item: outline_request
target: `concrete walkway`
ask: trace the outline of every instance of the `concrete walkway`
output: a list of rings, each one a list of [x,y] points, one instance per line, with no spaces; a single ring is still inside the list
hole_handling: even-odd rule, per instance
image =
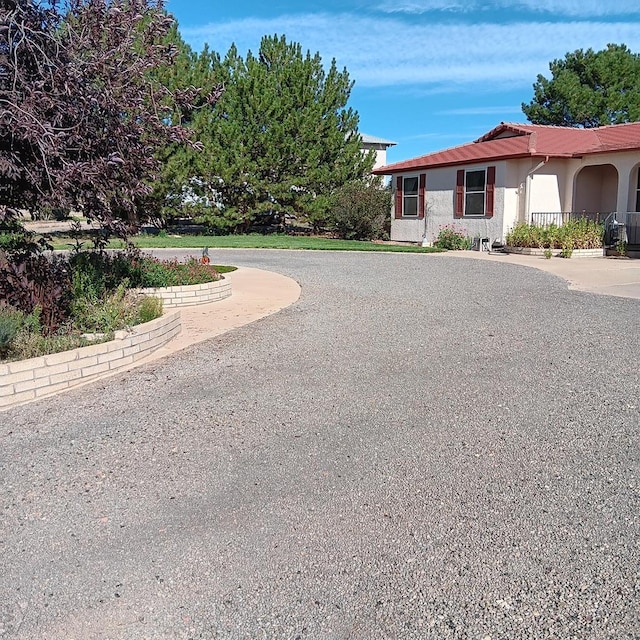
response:
[[[157,350],[148,358],[140,362],[141,365],[152,361],[258,320],[292,304],[300,297],[301,289],[295,280],[274,272],[248,267],[242,267],[225,275],[232,283],[232,296],[223,300],[204,305],[181,308],[182,330],[181,334],[165,346]]]
[[[544,257],[470,251],[457,251],[444,254],[435,254],[439,256],[451,256],[520,265],[535,268],[562,278],[568,282],[570,289],[620,297],[640,299],[640,260],[609,258],[585,258],[565,259],[559,258],[545,259]]]

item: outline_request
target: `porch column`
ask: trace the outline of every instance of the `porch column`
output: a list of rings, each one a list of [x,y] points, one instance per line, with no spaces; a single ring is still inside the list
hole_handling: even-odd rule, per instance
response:
[[[618,172],[618,185],[616,211],[619,212],[627,212],[632,208],[629,203],[630,189],[630,182],[633,165],[631,162],[624,162],[619,164],[614,164]]]
[[[561,212],[573,212],[573,207],[575,188],[575,180],[577,174],[581,168],[581,164],[580,160],[571,160],[568,162],[563,198],[561,204]]]

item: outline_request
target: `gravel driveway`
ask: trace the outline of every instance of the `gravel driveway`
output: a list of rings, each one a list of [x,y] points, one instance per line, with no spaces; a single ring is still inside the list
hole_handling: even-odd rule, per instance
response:
[[[129,373],[1,414],[0,638],[52,639],[399,639],[640,638],[639,532],[639,301],[569,291],[563,281],[538,271],[511,265],[427,255],[264,251],[226,251],[212,260],[270,269],[295,277],[303,286],[300,301],[278,314]]]

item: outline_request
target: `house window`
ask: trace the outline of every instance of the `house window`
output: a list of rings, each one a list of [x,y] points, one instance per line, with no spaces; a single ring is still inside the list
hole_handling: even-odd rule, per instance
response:
[[[485,204],[486,170],[481,170],[465,171],[465,193],[464,216],[485,216]]]
[[[405,177],[403,184],[403,203],[402,212],[404,217],[417,217],[418,213],[418,176],[413,176],[411,177]]]
[[[457,170],[456,180],[455,203],[454,217],[458,218],[467,217],[485,217],[489,218],[494,215],[495,185],[496,166],[490,166],[485,169]]]
[[[640,212],[640,167],[638,170],[637,186],[636,193],[636,205],[635,210],[636,212]]]
[[[422,174],[411,176],[398,176],[396,180],[395,213],[395,218],[424,218],[426,186],[426,174]]]

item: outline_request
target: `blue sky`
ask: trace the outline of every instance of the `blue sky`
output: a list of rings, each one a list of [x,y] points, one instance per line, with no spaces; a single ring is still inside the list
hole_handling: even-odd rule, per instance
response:
[[[289,41],[299,42],[305,50],[319,53],[327,64],[334,57],[339,67],[346,67],[355,83],[349,104],[360,113],[360,131],[397,142],[387,155],[390,163],[473,140],[503,121],[526,122],[520,104],[531,101],[536,74],[549,75],[548,62],[578,48],[604,49],[607,43],[625,43],[633,52],[640,52],[640,3],[636,0],[379,0],[364,3],[357,0],[296,2],[291,0],[211,2],[188,0],[168,0],[167,9],[177,17],[183,38],[198,51],[205,43],[223,56],[234,41],[243,56],[249,50],[257,52],[262,35],[285,35]]]

